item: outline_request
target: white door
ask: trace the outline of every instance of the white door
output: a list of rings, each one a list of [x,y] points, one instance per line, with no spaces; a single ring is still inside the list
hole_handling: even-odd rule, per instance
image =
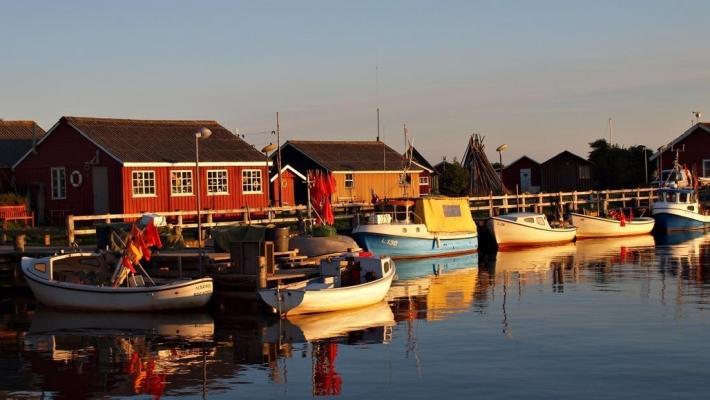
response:
[[[92,167],[92,179],[94,214],[104,214],[109,212],[108,187],[108,182],[107,167]]]
[[[521,192],[530,192],[531,186],[531,171],[530,167],[525,169],[520,169],[520,178]]]

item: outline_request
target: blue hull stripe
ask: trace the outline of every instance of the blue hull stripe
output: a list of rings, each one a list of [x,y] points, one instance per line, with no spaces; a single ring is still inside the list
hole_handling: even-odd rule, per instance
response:
[[[656,221],[656,228],[663,230],[695,230],[699,229],[710,228],[710,223],[704,223],[703,221],[667,213],[653,214]]]
[[[440,255],[470,251],[476,251],[478,248],[478,237],[473,237],[458,239],[442,239],[438,241],[430,239],[412,238],[400,236],[395,236],[366,233],[355,233],[354,237],[358,244],[374,254],[378,256],[407,257],[422,257]]]

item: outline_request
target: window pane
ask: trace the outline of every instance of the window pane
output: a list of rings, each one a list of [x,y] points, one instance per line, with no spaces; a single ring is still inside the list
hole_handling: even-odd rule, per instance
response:
[[[192,171],[171,171],[171,192],[173,195],[188,194],[193,194],[192,179]]]
[[[242,193],[262,193],[262,181],[261,170],[242,170]]]
[[[207,170],[207,190],[209,194],[228,194],[228,185],[227,170]]]
[[[155,175],[154,171],[133,171],[132,174],[132,180],[133,196],[150,196],[155,195]]]

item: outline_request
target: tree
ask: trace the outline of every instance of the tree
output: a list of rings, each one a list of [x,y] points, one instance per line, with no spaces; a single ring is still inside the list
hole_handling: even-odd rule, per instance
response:
[[[619,188],[640,185],[645,183],[645,172],[644,168],[646,147],[642,145],[632,146],[628,148],[623,148],[616,145],[611,145],[604,139],[599,139],[589,144],[592,149],[589,155],[589,161],[595,165],[600,188]]]
[[[439,188],[441,193],[450,196],[467,196],[469,175],[466,169],[462,167],[458,161],[454,159],[454,163],[443,162],[440,168],[441,177],[440,175]]]

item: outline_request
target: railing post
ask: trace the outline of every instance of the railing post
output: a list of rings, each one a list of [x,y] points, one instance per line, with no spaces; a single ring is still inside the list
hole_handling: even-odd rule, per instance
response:
[[[75,242],[75,229],[74,216],[70,214],[71,215],[67,215],[66,220],[67,245],[70,246]]]
[[[573,199],[572,203],[574,211],[576,212],[578,209],[578,197],[576,189],[573,193]]]
[[[491,218],[494,214],[493,213],[493,205],[492,192],[490,192],[489,197],[489,215]]]
[[[184,215],[180,214],[176,216],[178,217],[177,218],[176,225],[177,226],[181,228],[183,227],[183,216]]]

